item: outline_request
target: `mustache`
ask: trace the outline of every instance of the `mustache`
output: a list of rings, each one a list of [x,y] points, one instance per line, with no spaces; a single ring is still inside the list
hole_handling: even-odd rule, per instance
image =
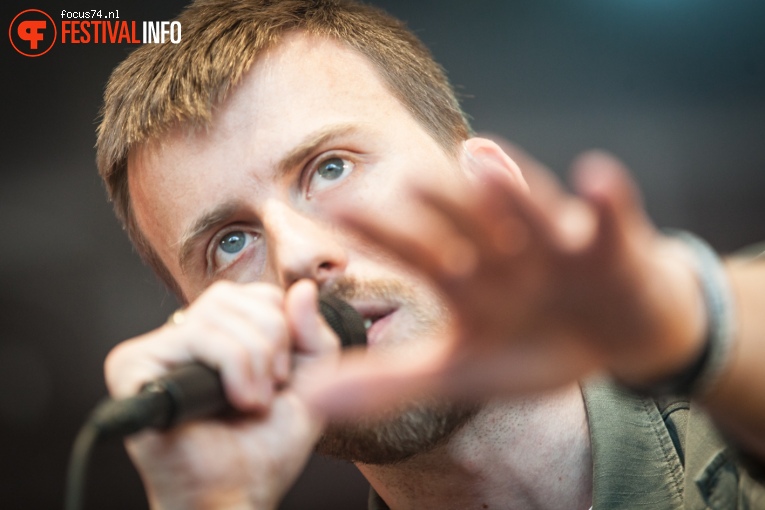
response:
[[[379,300],[393,302],[400,304],[415,302],[415,293],[412,287],[401,281],[387,278],[373,279],[360,279],[356,277],[345,275],[330,282],[321,290],[345,301],[360,300]]]
[[[391,305],[400,311],[404,309],[404,322],[408,324],[405,336],[414,338],[420,336],[429,337],[442,328],[451,321],[449,310],[445,303],[430,295],[415,282],[396,278],[360,278],[350,275],[343,275],[325,284],[321,290],[351,304],[355,301],[376,301]]]

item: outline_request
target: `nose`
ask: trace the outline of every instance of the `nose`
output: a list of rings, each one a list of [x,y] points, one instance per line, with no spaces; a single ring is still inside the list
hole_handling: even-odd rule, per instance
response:
[[[347,254],[332,226],[318,219],[311,218],[296,210],[286,203],[276,200],[269,200],[264,206],[262,219],[268,248],[269,265],[274,273],[278,284],[285,288],[301,278],[309,278],[314,280],[320,285],[341,275],[345,270],[347,263]]]

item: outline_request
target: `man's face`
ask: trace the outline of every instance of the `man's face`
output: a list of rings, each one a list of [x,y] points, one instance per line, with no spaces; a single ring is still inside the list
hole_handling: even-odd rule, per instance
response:
[[[299,278],[313,278],[322,286],[334,286],[364,315],[377,320],[369,331],[370,344],[384,344],[419,336],[432,336],[447,322],[438,300],[423,283],[368,245],[327,223],[323,210],[329,204],[352,204],[379,215],[392,224],[419,221],[405,192],[413,182],[442,185],[464,179],[457,158],[447,153],[388,91],[367,59],[339,43],[293,34],[258,60],[232,95],[215,112],[210,129],[177,129],[129,157],[129,186],[138,225],[190,302],[216,279],[269,282],[285,288]]]

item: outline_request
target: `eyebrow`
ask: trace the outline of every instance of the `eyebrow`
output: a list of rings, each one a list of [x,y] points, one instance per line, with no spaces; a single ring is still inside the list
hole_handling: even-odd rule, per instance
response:
[[[358,130],[357,126],[350,124],[339,124],[326,127],[307,136],[305,140],[300,143],[286,154],[277,165],[277,170],[279,175],[284,175],[310,156],[317,148],[337,138],[351,134]]]
[[[183,274],[187,273],[192,260],[193,251],[199,239],[205,235],[210,230],[223,223],[239,209],[240,205],[238,202],[227,202],[204,214],[194,222],[193,226],[181,236],[179,255],[179,265]]]
[[[180,247],[178,260],[181,271],[187,273],[193,258],[194,249],[199,240],[210,230],[227,221],[243,205],[238,201],[228,201],[205,213],[193,222],[192,226],[183,233],[178,243]],[[350,124],[338,124],[324,128],[307,136],[305,140],[289,151],[276,165],[277,175],[285,175],[301,163],[320,147],[337,138],[353,133],[358,130],[357,126]]]

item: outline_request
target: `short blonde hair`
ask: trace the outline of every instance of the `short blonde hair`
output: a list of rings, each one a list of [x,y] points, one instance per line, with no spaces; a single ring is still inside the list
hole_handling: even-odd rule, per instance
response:
[[[97,166],[117,214],[139,254],[178,297],[183,299],[180,289],[138,228],[132,208],[128,186],[128,153],[178,125],[201,126],[209,125],[214,107],[226,99],[259,55],[279,42],[284,33],[296,30],[341,41],[365,56],[373,63],[391,92],[443,148],[452,153],[469,134],[469,126],[443,70],[433,59],[427,48],[399,21],[378,9],[364,4],[341,0],[199,0],[187,7],[178,18],[182,27],[182,41],[178,44],[147,44],[135,50],[113,72],[106,87],[101,121],[97,131]]]

